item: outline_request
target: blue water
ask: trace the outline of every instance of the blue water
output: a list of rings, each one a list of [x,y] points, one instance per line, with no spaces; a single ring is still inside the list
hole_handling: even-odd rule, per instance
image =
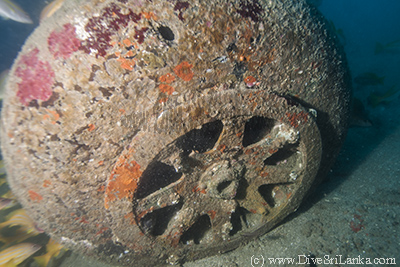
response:
[[[350,128],[346,147],[349,152],[349,146],[356,150],[349,157],[357,161],[361,161],[387,136],[399,129],[400,121],[400,92],[387,99],[386,102],[374,107],[368,104],[367,98],[372,93],[382,94],[393,86],[400,90],[400,26],[400,18],[399,14],[400,8],[400,1],[392,0],[377,1],[371,0],[331,0],[323,2],[318,8],[328,20],[332,20],[337,29],[342,29],[345,37],[345,42],[344,46],[353,79],[364,72],[372,72],[381,77],[385,77],[383,85],[361,86],[353,82],[353,93],[355,97],[361,100],[365,107],[373,126],[369,128]],[[384,53],[375,54],[375,46],[377,42],[385,44],[399,40],[397,47]],[[398,151],[393,151],[394,155],[398,155]],[[346,167],[350,169],[354,162]],[[353,143],[357,143],[358,147],[354,147]]]
[[[363,72],[368,71],[376,72],[379,75],[386,76],[385,80],[385,84],[390,85],[398,83],[398,77],[400,73],[399,62],[400,64],[400,48],[397,54],[386,54],[374,55],[374,50],[376,42],[387,43],[400,39],[400,18],[399,14],[400,8],[400,2],[395,0],[374,1],[374,0],[332,0],[328,1],[324,1],[319,8],[326,17],[334,22],[336,28],[343,29],[346,40],[345,50],[348,58],[351,71],[354,77]]]
[[[0,73],[4,70],[10,68],[17,54],[20,50],[26,39],[34,29],[38,26],[40,13],[42,9],[46,4],[46,2],[42,0],[33,0],[29,1],[25,0],[15,0],[14,2],[20,5],[29,15],[34,22],[34,24],[24,24],[20,23],[10,20],[5,20],[0,17]]]

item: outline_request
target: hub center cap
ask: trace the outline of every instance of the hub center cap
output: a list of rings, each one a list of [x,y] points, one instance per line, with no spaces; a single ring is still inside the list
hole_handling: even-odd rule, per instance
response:
[[[227,160],[223,160],[212,165],[204,172],[201,178],[202,184],[201,182],[200,187],[205,187],[207,193],[210,197],[224,199],[233,199],[236,195],[239,184],[239,181],[243,175],[244,171],[243,165],[237,162],[232,163]]]

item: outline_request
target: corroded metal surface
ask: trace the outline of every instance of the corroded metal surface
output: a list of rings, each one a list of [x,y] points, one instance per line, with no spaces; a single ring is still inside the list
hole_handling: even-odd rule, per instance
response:
[[[306,194],[331,165],[338,152],[346,131],[349,100],[348,75],[345,59],[326,29],[323,18],[301,1],[185,1],[71,0],[38,28],[27,41],[11,70],[2,117],[2,146],[12,189],[42,228],[66,245],[111,262],[123,264],[176,263],[230,250],[270,229],[298,207]]]

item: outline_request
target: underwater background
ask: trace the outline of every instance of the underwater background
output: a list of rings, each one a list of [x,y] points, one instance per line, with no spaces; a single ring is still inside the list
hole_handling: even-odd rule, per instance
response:
[[[340,255],[351,258],[362,257],[385,259],[394,257],[396,263],[400,261],[400,108],[400,0],[315,0],[310,2],[320,10],[331,24],[345,50],[352,76],[354,101],[348,136],[335,165],[326,180],[296,213],[292,215],[272,231],[247,245],[229,253],[185,264],[184,266],[250,266],[253,256],[269,258],[299,255],[307,255],[308,258]],[[29,219],[25,218],[26,225],[11,225],[6,223],[21,207],[16,204],[0,211],[0,250],[4,250],[12,244],[18,243],[13,235],[27,235],[26,240],[40,244],[41,248],[28,257],[22,266],[108,266],[71,253],[64,253],[59,245],[53,244],[45,234],[33,226],[29,227]],[[24,24],[9,20],[0,20],[0,73],[9,69],[28,35],[38,26],[40,13],[50,1],[34,0],[14,0],[27,12],[34,22],[33,24]],[[1,198],[12,198],[5,182],[4,168],[1,163],[0,192]],[[32,259],[47,254],[47,261]],[[382,261],[379,265],[388,265]],[[345,266],[339,263],[335,266]]]

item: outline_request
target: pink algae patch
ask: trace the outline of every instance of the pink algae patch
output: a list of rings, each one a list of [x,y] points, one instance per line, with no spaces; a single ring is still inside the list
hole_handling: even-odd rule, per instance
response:
[[[80,40],[78,39],[76,34],[75,27],[69,23],[62,26],[64,27],[59,31],[53,31],[49,36],[47,41],[49,50],[54,57],[55,58],[61,58],[66,59],[70,57],[72,53],[76,51],[80,48],[81,44]]]
[[[131,22],[137,23],[141,18],[141,14],[136,14],[130,9],[126,10],[123,12],[119,6],[114,3],[104,8],[102,13],[89,19],[84,29],[86,33],[90,35],[90,37],[83,41],[81,47],[79,48],[88,54],[95,53],[97,58],[99,55],[103,57],[107,54],[107,49],[111,47],[111,37],[116,34],[121,28],[124,29]],[[144,41],[144,32],[146,31],[143,27],[140,32],[136,32],[135,38],[140,41],[139,43]]]
[[[33,100],[41,100],[45,101],[49,99],[52,94],[52,87],[54,83],[55,75],[49,63],[48,62],[40,61],[38,58],[39,49],[36,48],[31,51],[25,55],[23,55],[18,63],[18,66],[15,72],[16,76],[22,79],[18,86],[17,96],[22,104],[26,106]]]

